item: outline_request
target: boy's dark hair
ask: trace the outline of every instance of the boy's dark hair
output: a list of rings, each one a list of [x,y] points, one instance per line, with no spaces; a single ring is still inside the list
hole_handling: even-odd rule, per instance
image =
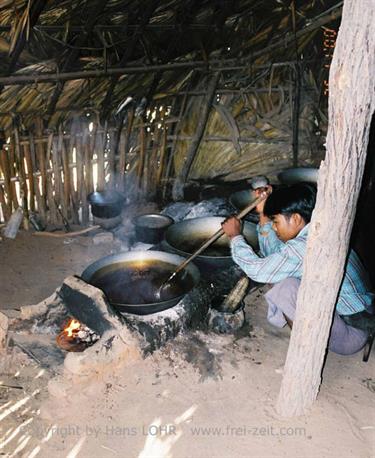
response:
[[[310,222],[313,209],[314,209],[316,200],[316,185],[309,183],[300,183],[280,188],[273,191],[266,201],[264,209],[264,214],[270,218],[278,214],[281,214],[289,218],[294,213],[300,214],[304,220],[306,224]]]

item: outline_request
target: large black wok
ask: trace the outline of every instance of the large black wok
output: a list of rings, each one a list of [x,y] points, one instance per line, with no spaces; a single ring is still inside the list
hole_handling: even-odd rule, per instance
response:
[[[298,168],[292,168],[286,169],[279,173],[278,176],[279,181],[283,184],[288,184],[286,185],[302,182],[317,183],[318,175],[319,170],[317,168],[305,167],[300,167]]]
[[[247,190],[238,191],[230,195],[229,200],[230,204],[233,206],[236,211],[240,211],[247,206],[252,202],[256,200],[257,197],[254,195],[250,189],[245,189]],[[259,217],[257,213],[253,209],[253,211],[247,214],[244,218],[245,220],[250,221],[256,223],[259,221]]]
[[[193,253],[208,239],[218,230],[221,228],[221,223],[226,218],[220,217],[202,217],[187,220],[174,224],[167,229],[165,236],[165,241],[169,248],[175,252],[182,255],[187,256]],[[203,266],[226,267],[232,264],[229,239],[224,235],[210,246],[200,255],[195,258],[195,262],[199,265]],[[258,243],[256,229],[256,224],[246,221],[243,224],[243,234],[245,238],[254,249],[258,249]]]
[[[142,315],[159,312],[174,306],[199,282],[200,276],[198,268],[191,262],[184,270],[163,292],[159,301],[157,294],[160,286],[184,259],[178,255],[157,251],[132,251],[108,256],[98,260],[85,269],[81,276],[83,280],[102,290],[111,304],[119,311]]]

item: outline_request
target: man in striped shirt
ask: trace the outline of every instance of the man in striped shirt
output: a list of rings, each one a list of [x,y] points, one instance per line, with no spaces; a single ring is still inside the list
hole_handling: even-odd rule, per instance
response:
[[[300,183],[273,191],[271,187],[256,191],[258,197],[262,191],[270,194],[267,199],[258,205],[257,210],[260,216],[260,222],[257,228],[260,251],[260,256],[248,245],[241,233],[241,222],[234,217],[228,219],[221,226],[231,241],[232,257],[242,270],[255,282],[276,284],[265,296],[268,304],[268,322],[282,328],[287,322],[291,328],[294,319],[298,290],[302,276],[303,264],[310,221],[316,198],[316,187],[310,184]],[[371,290],[366,273],[356,253],[351,250],[347,261],[344,278],[338,296],[329,342],[329,349],[340,354],[353,354],[363,348],[367,339],[367,332],[350,326],[345,322],[346,317],[363,312],[372,312],[372,302],[374,295]]]

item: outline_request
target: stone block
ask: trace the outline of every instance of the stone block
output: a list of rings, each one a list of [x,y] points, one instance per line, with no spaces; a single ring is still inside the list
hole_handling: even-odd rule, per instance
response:
[[[107,301],[104,294],[100,289],[88,284],[78,277],[70,276],[65,279],[63,284],[58,293],[66,307],[73,317],[93,330],[100,336],[105,332],[111,329],[121,329],[123,326],[123,320],[116,312]]]

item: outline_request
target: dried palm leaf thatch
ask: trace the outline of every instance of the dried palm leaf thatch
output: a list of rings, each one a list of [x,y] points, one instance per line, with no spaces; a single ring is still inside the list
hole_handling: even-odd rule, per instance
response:
[[[288,106],[279,107],[272,117],[265,117],[262,111],[270,99],[268,94],[256,94],[247,98],[239,97],[221,97],[220,104],[231,116],[237,127],[239,134],[231,128],[220,112],[212,110],[204,135],[190,173],[190,178],[212,178],[219,175],[225,175],[228,181],[244,178],[261,173],[268,173],[292,165],[291,126],[290,111]],[[186,137],[192,135],[199,115],[199,104],[190,102],[188,112],[184,121],[181,133],[182,138],[177,143],[174,159],[174,163],[177,174],[182,166],[189,142]],[[308,161],[311,156],[311,148],[308,140],[313,131],[312,124],[311,108],[307,103],[302,112],[301,126],[303,130],[300,137],[300,151],[299,160]],[[241,154],[239,157],[233,140],[234,136],[241,146]],[[274,100],[271,106],[277,105],[277,95],[273,95]]]
[[[165,49],[172,41],[175,49],[168,61],[172,62],[180,59],[193,60],[202,57],[202,52],[211,59],[229,56],[238,59],[246,60],[250,65],[255,62],[252,55],[255,50],[258,61],[270,61],[273,54],[281,52],[282,58],[294,57],[294,46],[285,46],[283,40],[291,31],[291,14],[288,2],[248,0],[240,0],[224,11],[216,2],[195,2],[193,9],[190,2],[179,0],[160,1],[148,23],[150,27],[142,32],[143,46],[147,46],[148,61],[165,60]],[[36,29],[45,26],[61,27],[60,31],[46,32],[41,36],[30,37],[34,55],[39,62],[45,59],[45,52],[63,61],[68,50],[75,48],[71,30],[77,26],[84,27],[86,18],[92,6],[91,0],[49,0],[39,18]],[[80,57],[97,57],[105,41],[109,64],[117,64],[127,40],[131,38],[137,24],[135,19],[142,20],[142,4],[133,0],[109,0],[102,12],[96,19],[96,24],[106,27],[121,25],[124,29],[108,29],[102,36],[96,31],[92,33],[87,48],[80,51]],[[26,0],[0,0],[0,26],[11,26],[11,32],[7,36],[8,42],[15,44],[21,30],[27,30],[30,2]],[[310,1],[299,3],[296,20],[297,30],[311,24],[312,19],[320,16],[322,12],[334,4],[332,0]],[[308,33],[300,35],[299,43],[300,51],[311,38]],[[128,62],[135,62],[145,54],[140,52],[141,46]],[[272,52],[261,52],[269,43],[273,45]],[[37,43],[41,39],[45,40],[44,47]],[[229,44],[230,54],[226,51]],[[184,39],[189,35],[189,40]]]

